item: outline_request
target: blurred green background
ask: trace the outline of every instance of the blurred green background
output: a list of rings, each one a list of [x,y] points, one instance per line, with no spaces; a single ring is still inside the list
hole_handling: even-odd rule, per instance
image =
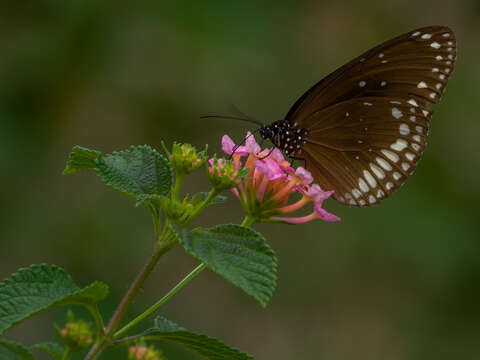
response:
[[[0,158],[1,162],[0,255],[0,278],[5,278],[21,266],[46,262],[64,267],[81,286],[98,279],[111,284],[112,294],[100,307],[108,318],[151,250],[153,236],[150,218],[145,210],[135,208],[132,200],[103,186],[92,174],[60,175],[72,146],[78,144],[108,153],[135,144],[150,144],[159,149],[160,140],[188,142],[201,148],[207,142],[212,152],[220,152],[220,137],[226,133],[240,140],[250,125],[228,120],[199,120],[199,114],[227,113],[230,103],[265,123],[282,118],[301,93],[337,67],[374,45],[414,28],[434,24],[450,25],[458,38],[458,62],[442,102],[435,107],[427,151],[410,181],[380,206],[366,209],[348,208],[327,200],[325,208],[343,218],[340,223],[317,222],[299,226],[257,225],[279,256],[279,285],[269,307],[262,309],[255,301],[213,273],[205,271],[162,309],[160,313],[189,329],[214,336],[261,359],[480,359],[480,227],[478,221],[480,145],[479,99],[480,69],[480,4],[479,0],[435,1],[279,1],[270,3],[253,1],[141,1],[120,5],[117,1],[0,1]],[[129,314],[130,318],[152,303],[197,265],[196,261],[177,247],[161,262]],[[62,323],[66,308],[47,312],[8,332],[6,337],[32,344],[57,337],[51,322]],[[203,225],[241,221],[242,210],[232,195],[228,203],[207,211],[196,223]],[[191,192],[209,189],[202,171],[189,178],[185,190]],[[194,355],[170,346],[162,346],[169,359],[198,359]],[[125,349],[106,352],[102,359],[126,359]]]

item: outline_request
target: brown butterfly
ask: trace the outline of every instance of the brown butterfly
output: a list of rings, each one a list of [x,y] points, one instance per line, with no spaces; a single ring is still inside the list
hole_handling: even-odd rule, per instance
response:
[[[446,26],[430,26],[411,31],[374,47],[341,67],[317,83],[298,99],[287,114],[285,119],[260,128],[259,132],[263,139],[268,139],[288,156],[305,161],[305,166],[325,190],[335,190],[333,197],[340,202],[348,205],[365,206],[376,204],[401,186],[413,172],[426,145],[426,138],[432,113],[427,105],[439,102],[453,68],[456,57],[456,44],[454,32]]]

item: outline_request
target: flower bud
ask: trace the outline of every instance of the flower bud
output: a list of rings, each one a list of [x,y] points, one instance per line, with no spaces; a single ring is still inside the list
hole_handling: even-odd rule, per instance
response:
[[[215,155],[214,158],[209,159],[208,176],[210,181],[213,187],[219,192],[236,187],[243,182],[244,177],[248,174],[248,170],[240,169],[242,170],[237,170],[234,161],[221,158],[222,159],[217,159]]]
[[[200,152],[196,153],[196,148],[189,144],[184,144],[174,143],[172,148],[172,152],[171,154],[167,152],[168,157],[171,163],[173,168],[177,171],[178,174],[188,175],[202,166],[206,162],[207,156],[207,148]]]
[[[128,360],[161,360],[165,359],[161,351],[156,349],[153,345],[147,346],[143,344],[139,344],[134,346],[130,346],[128,352]]]
[[[67,320],[65,326],[59,330],[60,335],[63,341],[68,347],[74,351],[77,351],[92,345],[93,341],[93,332],[91,328],[91,324],[86,322],[82,320],[75,320],[73,314],[70,310],[67,314]]]

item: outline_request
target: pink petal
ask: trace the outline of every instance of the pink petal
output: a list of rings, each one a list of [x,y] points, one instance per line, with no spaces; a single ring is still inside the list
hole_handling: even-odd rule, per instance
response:
[[[282,169],[276,161],[270,159],[266,159],[264,160],[260,160],[256,161],[255,165],[256,169],[266,175],[270,181],[279,180],[277,179],[285,178],[286,175]]]
[[[248,153],[255,154],[259,153],[261,150],[261,149],[260,145],[256,142],[255,137],[249,132],[247,132],[247,136],[245,142],[245,148]]]
[[[232,139],[227,135],[222,136],[222,149],[226,154],[230,155],[232,154],[235,147],[236,146]],[[242,156],[248,155],[248,152],[246,151],[244,146],[240,146],[235,150],[235,154]]]
[[[314,185],[308,187],[306,191],[304,191],[305,195],[311,198],[316,202],[320,202],[330,197],[334,192],[335,191],[323,191],[319,185],[318,184],[314,184]]]
[[[313,182],[313,178],[310,172],[302,167],[298,167],[295,172],[295,174],[302,182],[302,184],[307,185]]]
[[[314,208],[316,213],[319,217],[325,221],[329,222],[333,222],[341,220],[342,219],[328,212],[324,209],[321,207],[321,203],[319,202],[314,204]]]

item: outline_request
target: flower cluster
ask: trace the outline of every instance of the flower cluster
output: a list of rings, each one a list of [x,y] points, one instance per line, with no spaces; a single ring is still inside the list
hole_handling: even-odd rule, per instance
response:
[[[157,350],[151,345],[148,347],[142,344],[137,345],[129,347],[128,359],[131,360],[160,360],[164,359],[164,358],[161,351]]]
[[[67,346],[73,350],[79,350],[91,345],[92,345],[93,341],[93,332],[91,328],[91,324],[87,323],[82,320],[75,320],[72,312],[70,310],[67,315],[67,321],[65,327],[59,330],[61,338]]]
[[[247,172],[246,181],[232,185],[232,190],[240,201],[246,213],[256,221],[265,222],[283,222],[296,224],[318,219],[331,222],[340,220],[340,218],[328,212],[322,207],[323,201],[332,195],[334,191],[323,191],[318,184],[312,184],[313,178],[309,171],[301,167],[294,169],[277,148],[262,150],[251,133],[247,133],[245,145],[237,146],[227,134],[222,137],[222,150],[232,158],[234,173]],[[302,208],[309,203],[313,203],[313,211],[310,215],[299,217],[284,216]],[[225,161],[220,162],[211,160],[210,171],[221,171],[222,166],[226,167],[229,162]],[[289,200],[294,193],[300,194],[301,198],[292,204],[288,204]]]

